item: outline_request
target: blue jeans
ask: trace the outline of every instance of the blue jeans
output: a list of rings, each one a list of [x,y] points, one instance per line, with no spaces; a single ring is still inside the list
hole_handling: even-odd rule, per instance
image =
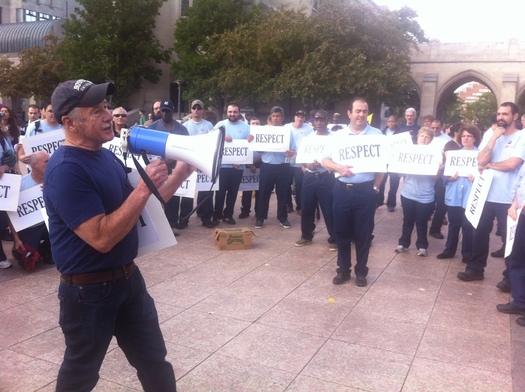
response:
[[[233,218],[234,208],[239,188],[242,178],[243,170],[232,168],[220,168],[219,185],[219,189],[215,194],[215,203],[214,218],[217,220],[224,218]],[[226,207],[223,209],[226,200]]]
[[[287,220],[288,216],[287,212],[286,203],[287,196],[292,174],[290,165],[286,163],[282,164],[272,164],[262,163],[260,169],[259,200],[255,210],[256,214],[256,219],[268,219],[268,213],[271,195],[274,188],[277,198],[277,217],[279,221]]]
[[[87,285],[60,283],[58,294],[60,302],[60,317],[59,322],[65,337],[66,347],[64,359],[59,371],[57,382],[56,391],[91,391],[98,382],[101,365],[113,336],[117,338],[118,344],[125,354],[129,362],[136,370],[144,391],[176,391],[175,377],[171,364],[165,360],[167,352],[159,325],[157,313],[153,300],[148,293],[141,272],[136,268],[134,272],[128,279],[121,279],[109,282]]]
[[[456,253],[459,241],[459,234],[461,229],[462,235],[462,248],[461,252],[464,259],[469,259],[472,255],[473,229],[472,225],[465,216],[465,209],[460,206],[447,206],[447,210],[449,221],[449,226],[445,250],[442,252],[452,255]]]

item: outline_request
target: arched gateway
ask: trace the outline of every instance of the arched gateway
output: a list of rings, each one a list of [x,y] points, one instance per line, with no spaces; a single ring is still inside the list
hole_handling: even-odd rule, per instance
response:
[[[411,76],[421,101],[420,115],[434,114],[440,119],[444,115],[443,98],[467,82],[476,81],[488,87],[494,94],[498,103],[506,101],[517,102],[525,92],[525,43],[514,40],[507,43],[442,43],[435,41],[419,45],[419,51],[412,54],[411,67]]]

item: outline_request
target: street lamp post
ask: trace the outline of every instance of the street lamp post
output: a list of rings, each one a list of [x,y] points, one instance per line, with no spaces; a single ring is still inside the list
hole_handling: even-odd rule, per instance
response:
[[[183,80],[176,80],[175,82],[178,86],[178,116],[180,121],[182,119],[181,114],[181,86],[185,84],[186,82]]]

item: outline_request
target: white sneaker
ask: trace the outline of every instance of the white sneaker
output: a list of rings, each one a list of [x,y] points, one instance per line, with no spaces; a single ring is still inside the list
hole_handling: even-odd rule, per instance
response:
[[[0,261],[0,269],[6,269],[11,267],[12,265],[10,261],[6,260],[2,261]]]
[[[427,255],[427,250],[423,248],[420,248],[418,251],[417,255],[421,257],[426,257]]]
[[[403,253],[408,251],[408,248],[403,247],[402,245],[398,245],[395,250],[396,253]]]

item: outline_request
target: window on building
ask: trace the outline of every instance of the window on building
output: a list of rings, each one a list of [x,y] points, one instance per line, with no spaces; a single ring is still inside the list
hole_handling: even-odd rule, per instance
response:
[[[188,8],[190,7],[190,0],[181,0],[181,16],[186,16]]]
[[[26,16],[24,17],[25,21],[26,22],[30,22],[37,21],[38,19],[38,15],[36,11],[27,10],[26,9],[24,15]]]

